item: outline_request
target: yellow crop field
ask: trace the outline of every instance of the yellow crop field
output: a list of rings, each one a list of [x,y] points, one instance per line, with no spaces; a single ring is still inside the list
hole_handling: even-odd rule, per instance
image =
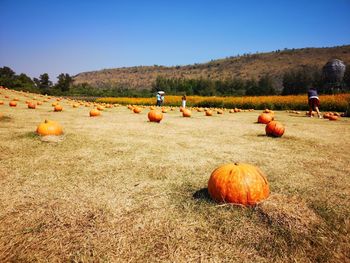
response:
[[[228,97],[212,97],[190,96],[187,97],[187,103],[189,106],[200,107],[240,108],[245,109],[262,109],[267,108],[275,110],[286,110],[290,109],[301,110],[308,110],[307,95],[294,95],[292,96],[266,96]],[[324,111],[345,111],[349,105],[350,101],[350,94],[339,94],[335,95],[321,95],[320,98],[321,104],[320,108]],[[98,98],[96,102],[105,103],[121,104],[125,105],[129,104],[134,105],[153,105],[157,102],[155,98],[136,98],[120,97],[116,98],[112,97]],[[165,98],[164,105],[169,106],[181,106],[181,96],[166,96]]]

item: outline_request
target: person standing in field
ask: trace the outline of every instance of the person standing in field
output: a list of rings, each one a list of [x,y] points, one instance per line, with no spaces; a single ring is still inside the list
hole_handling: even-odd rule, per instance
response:
[[[161,106],[161,101],[162,99],[160,94],[158,92],[156,96],[157,100],[157,104],[155,105],[160,106]]]
[[[320,101],[318,95],[316,88],[313,87],[309,89],[308,94],[309,113],[309,116],[312,117],[312,112],[314,109],[317,113],[319,118],[323,118],[322,117],[319,110]]]
[[[161,96],[161,105],[163,105],[165,98],[163,93]]]
[[[186,97],[185,93],[182,97],[182,108],[185,108],[186,106]]]

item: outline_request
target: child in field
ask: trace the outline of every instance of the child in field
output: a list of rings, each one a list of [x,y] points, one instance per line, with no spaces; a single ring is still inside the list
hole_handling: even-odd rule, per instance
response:
[[[184,94],[182,98],[182,108],[185,108],[186,106],[186,95]]]
[[[319,98],[317,92],[317,90],[313,87],[309,89],[308,94],[309,113],[309,116],[312,117],[312,111],[315,110],[316,110],[317,113],[319,118],[323,118],[322,117],[319,110],[319,105],[320,103]]]

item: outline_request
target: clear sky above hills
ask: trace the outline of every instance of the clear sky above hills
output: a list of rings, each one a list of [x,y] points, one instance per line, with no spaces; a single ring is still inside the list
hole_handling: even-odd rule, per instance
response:
[[[261,52],[287,48],[320,47],[350,44],[350,0],[275,1],[261,0],[248,1],[222,0],[179,0],[175,1],[157,0],[101,1],[84,0],[59,1],[49,0],[36,1],[24,0],[0,0],[1,19],[0,28],[0,66],[9,66],[18,73],[25,73],[32,77],[36,77],[45,72],[49,73],[51,79],[56,82],[56,76],[60,73],[78,74],[79,72],[126,66],[147,65],[180,65],[198,63],[239,54]]]

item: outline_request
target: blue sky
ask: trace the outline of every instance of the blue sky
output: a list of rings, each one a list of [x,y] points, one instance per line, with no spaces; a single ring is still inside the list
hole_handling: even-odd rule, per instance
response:
[[[319,47],[350,44],[350,0],[316,1],[296,1],[241,0],[233,1],[220,0],[212,1],[198,0],[178,1],[154,0],[145,1],[135,0],[124,1],[60,0],[33,1],[27,0],[0,0],[1,19],[0,28],[0,66],[9,66],[18,73],[25,73],[32,77],[36,77],[45,72],[49,73],[51,79],[55,81],[59,73],[76,74],[80,72],[107,68],[142,65],[181,65],[205,62],[211,60],[239,54],[269,51],[286,48]]]

